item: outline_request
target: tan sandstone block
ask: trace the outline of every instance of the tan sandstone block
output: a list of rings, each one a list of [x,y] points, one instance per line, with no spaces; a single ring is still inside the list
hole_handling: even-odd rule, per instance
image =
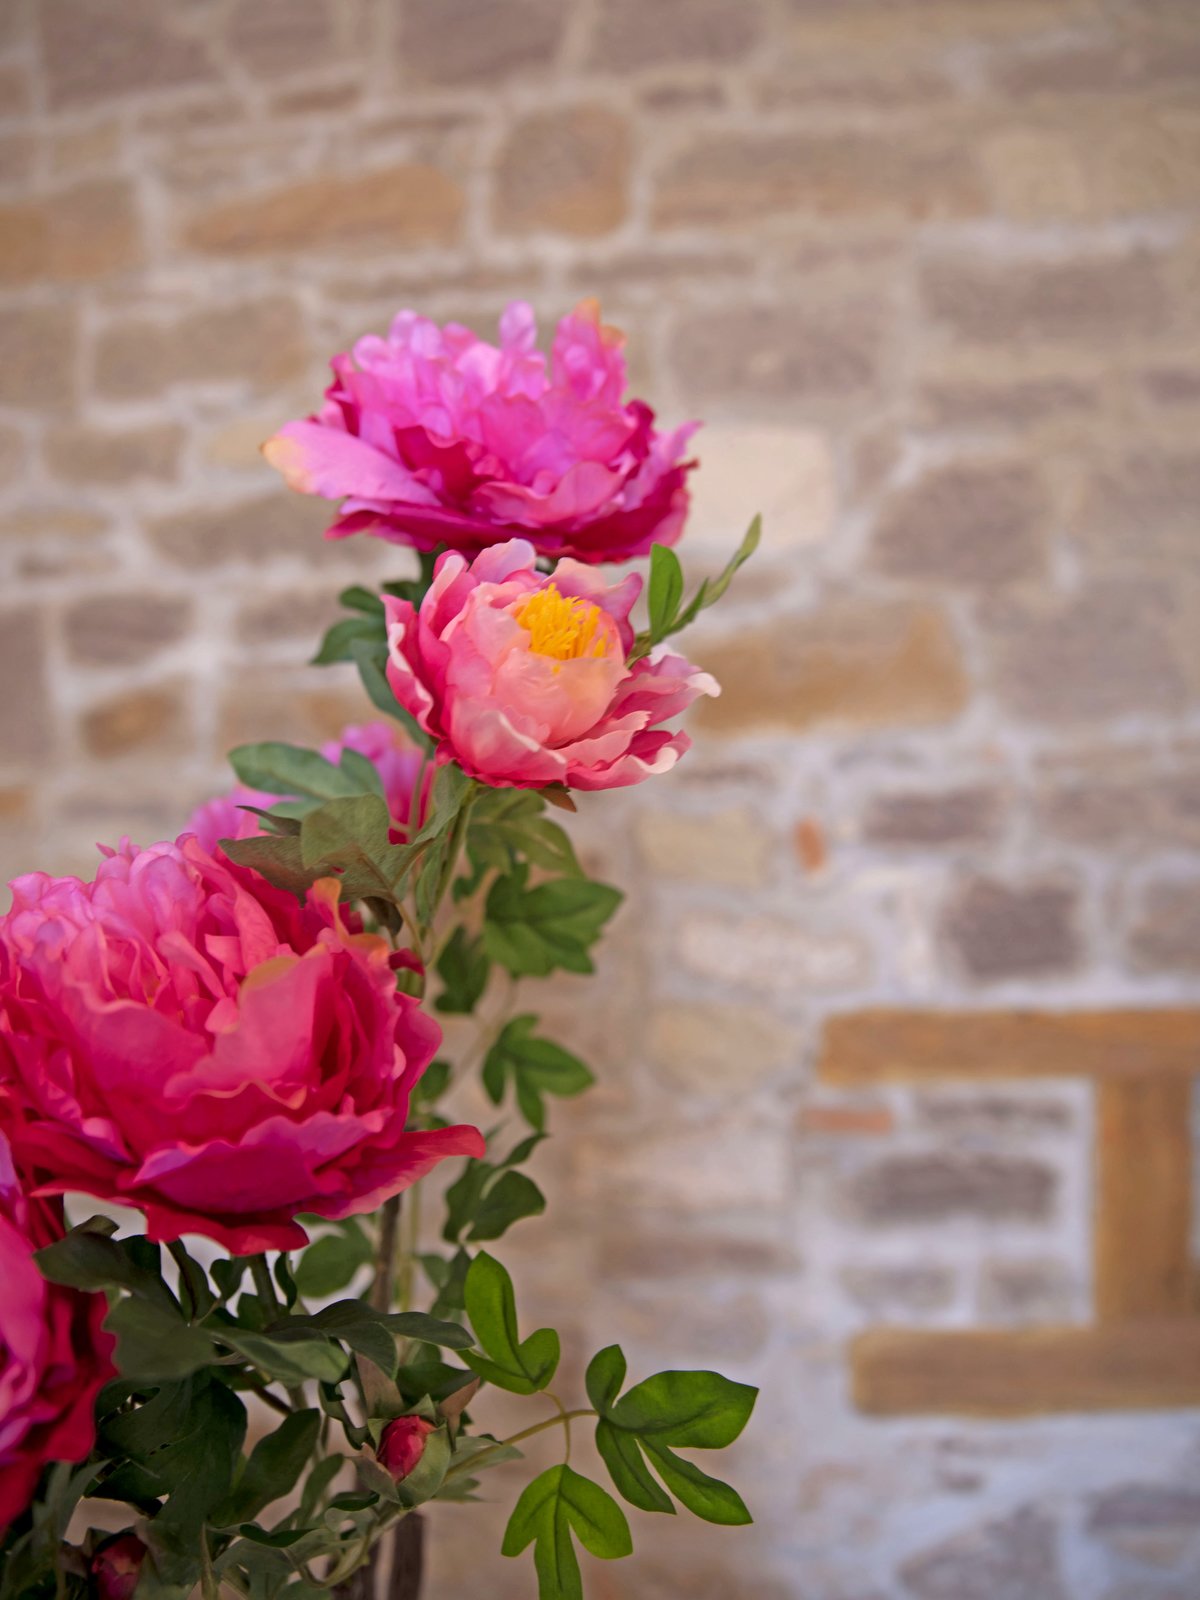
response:
[[[660,1008],[650,1022],[649,1051],[673,1082],[697,1092],[734,1095],[799,1058],[799,1042],[794,1032],[760,1007],[700,1004]]]
[[[744,809],[729,810],[717,815],[702,817],[645,809],[637,814],[635,829],[642,856],[650,867],[669,876],[746,888],[756,887],[764,883],[773,841],[765,827]]]
[[[376,172],[347,177],[328,175],[283,188],[222,203],[192,219],[183,232],[186,245],[205,254],[250,256],[333,247],[340,250],[365,245],[382,248],[455,243],[459,234],[465,199],[461,186],[446,172],[427,164],[411,163]]]
[[[732,554],[753,511],[763,516],[763,552],[789,550],[821,541],[831,530],[836,510],[836,485],[832,452],[828,437],[813,430],[766,425],[727,424],[705,426],[692,444],[700,465],[690,478],[692,501],[687,527],[687,550],[703,546]]]
[[[628,124],[620,114],[598,105],[538,113],[516,123],[499,155],[495,179],[494,222],[499,231],[510,233],[548,231],[578,237],[597,237],[617,228],[625,217],[632,141]]]
[[[723,732],[738,733],[774,727],[795,729],[907,726],[944,722],[958,714],[966,704],[969,688],[958,645],[942,612],[927,604],[834,602],[811,614],[793,613],[738,637],[715,641],[705,652],[705,666],[723,687],[721,697],[694,708],[695,721]]]

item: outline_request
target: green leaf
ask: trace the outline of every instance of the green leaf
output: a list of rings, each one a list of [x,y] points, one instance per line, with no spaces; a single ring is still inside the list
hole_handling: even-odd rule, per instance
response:
[[[486,988],[491,965],[481,937],[470,934],[460,923],[454,929],[437,960],[436,968],[444,987],[434,1002],[436,1009],[444,1014],[471,1014]]]
[[[500,1104],[509,1081],[513,1085],[521,1112],[532,1127],[540,1131],[545,1127],[544,1095],[574,1096],[594,1083],[594,1075],[577,1057],[551,1041],[534,1037],[531,1032],[539,1020],[534,1014],[522,1014],[507,1023],[485,1058],[482,1075],[483,1085],[493,1103]]]
[[[344,1353],[321,1333],[302,1328],[284,1334],[277,1327],[266,1333],[251,1332],[241,1328],[222,1326],[214,1331],[215,1335],[269,1377],[288,1385],[300,1384],[311,1378],[335,1384],[346,1374],[348,1364]]]
[[[597,1425],[595,1437],[598,1450],[618,1491],[625,1500],[641,1510],[675,1515],[675,1508],[670,1498],[659,1485],[647,1468],[636,1437],[615,1427],[602,1418]]]
[[[761,515],[755,515],[738,549],[717,578],[706,583],[702,588],[701,594],[694,603],[696,612],[709,607],[717,602],[728,589],[733,578],[742,565],[755,553],[761,540],[762,522]],[[692,615],[685,615],[680,625],[692,619]]]
[[[354,640],[350,646],[350,651],[369,699],[377,709],[401,723],[418,746],[428,749],[430,740],[411,714],[399,704],[386,678],[387,647],[384,639],[370,640]]]
[[[149,1381],[177,1379],[188,1376],[215,1359],[211,1340],[207,1332],[184,1321],[178,1309],[165,1306],[156,1301],[129,1297],[121,1300],[107,1315],[103,1327],[116,1337],[115,1364],[122,1375]]]
[[[320,799],[331,799],[361,793],[361,786],[352,776],[314,750],[279,742],[263,742],[236,747],[230,752],[229,759],[239,779],[249,787],[282,796],[305,796]]]
[[[35,1259],[43,1276],[52,1282],[90,1291],[123,1288],[143,1299],[154,1301],[178,1319],[178,1302],[162,1278],[156,1246],[140,1261],[138,1248],[144,1241],[118,1240],[96,1231],[86,1222],[35,1253]]]
[[[219,841],[221,848],[229,858],[241,865],[257,871],[274,886],[292,894],[302,900],[321,873],[304,865],[299,837],[271,835],[257,835],[238,840],[224,839]]]
[[[662,1371],[632,1388],[608,1411],[612,1422],[643,1437],[656,1436],[675,1447],[725,1448],[739,1436],[751,1414],[758,1391],[751,1386],[737,1383],[711,1371]]]
[[[587,952],[624,897],[614,888],[582,878],[564,878],[538,884],[531,889],[526,886],[526,870],[522,867],[495,881],[488,894],[485,913],[484,940],[488,955],[515,976],[546,976],[556,968],[581,973],[594,971]]]
[[[650,553],[650,575],[647,596],[650,636],[654,643],[669,634],[676,619],[684,585],[683,572],[678,558],[673,549],[659,544],[653,544]]]
[[[489,1188],[475,1213],[474,1222],[467,1236],[470,1241],[490,1241],[499,1238],[517,1221],[544,1212],[546,1203],[543,1194],[534,1182],[521,1172],[509,1171],[502,1174],[494,1185]]]
[[[373,642],[381,636],[383,629],[382,610],[377,618],[360,615],[340,619],[328,628],[317,651],[310,664],[323,665],[353,660],[352,648],[355,643],[361,641]]]
[[[214,1507],[231,1492],[234,1464],[239,1460],[246,1429],[246,1414],[244,1404],[223,1384],[207,1381],[194,1395],[185,1433],[169,1441],[169,1447],[179,1470],[165,1507],[146,1526],[145,1535],[154,1557],[158,1577],[169,1583],[184,1584],[197,1581],[196,1556],[200,1532]]]
[[[338,598],[339,604],[345,608],[363,613],[369,616],[384,617],[385,608],[383,600],[379,594],[360,585],[353,585],[339,592]]]
[[[381,777],[375,764],[359,751],[347,746],[342,751],[337,765],[354,780],[364,792],[377,794],[383,798],[384,791]]]
[[[306,1247],[295,1266],[295,1279],[300,1295],[305,1298],[322,1299],[346,1287],[360,1269],[369,1264],[373,1258],[373,1247],[360,1224],[354,1219],[346,1219],[335,1232],[323,1235]]]
[[[345,899],[373,896],[392,901],[403,870],[405,849],[390,842],[389,833],[394,824],[382,795],[362,793],[330,801],[308,814],[301,822],[300,848],[302,861],[306,870],[336,869]]]
[[[320,1411],[307,1408],[289,1415],[274,1432],[259,1440],[248,1459],[234,1491],[212,1514],[211,1520],[215,1526],[223,1527],[252,1521],[269,1505],[289,1492],[295,1485],[313,1453],[320,1427]]]
[[[196,1321],[206,1316],[216,1302],[216,1297],[210,1286],[204,1269],[187,1251],[180,1240],[170,1245],[170,1252],[179,1269],[180,1287],[180,1297],[189,1320]]]
[[[655,630],[653,610],[650,629],[638,636],[626,661],[631,664],[648,654],[656,643],[690,625],[701,611],[713,605],[724,595],[737,571],[757,549],[761,538],[761,516],[756,516],[734,555],[716,578],[704,580],[685,609],[673,617],[659,632]]]
[[[411,1097],[414,1108],[429,1106],[436,1103],[449,1085],[451,1074],[450,1063],[444,1059],[439,1058],[432,1061],[413,1088]]]
[[[685,1507],[704,1520],[716,1524],[733,1526],[750,1524],[753,1519],[741,1498],[731,1486],[706,1474],[692,1463],[676,1455],[663,1444],[639,1437],[639,1442],[667,1487]]]
[[[623,1511],[607,1492],[563,1463],[547,1470],[526,1487],[512,1513],[503,1539],[502,1554],[511,1557],[518,1555],[532,1542],[536,1542],[534,1556],[539,1585],[539,1600],[581,1600],[583,1586],[571,1536],[572,1530],[589,1553],[608,1560],[630,1555],[633,1543]]]
[[[467,1271],[465,1290],[466,1310],[485,1356],[481,1358],[468,1350],[461,1357],[472,1370],[499,1387],[518,1394],[531,1394],[546,1388],[558,1365],[560,1352],[558,1334],[548,1328],[539,1330],[520,1342],[512,1280],[501,1264],[485,1252],[480,1252]]]
[[[727,1446],[740,1435],[752,1411],[758,1390],[709,1371],[668,1371],[654,1375],[617,1398],[626,1370],[625,1358],[617,1345],[598,1352],[586,1374],[587,1391],[598,1414],[596,1445],[620,1494],[642,1510],[668,1512],[674,1509],[647,1469],[643,1454],[675,1497],[695,1514],[711,1522],[733,1525],[751,1522],[750,1514],[735,1490],[676,1455],[669,1446],[713,1449]]]
[[[619,1346],[610,1345],[597,1353],[589,1364],[585,1376],[585,1384],[588,1396],[596,1412],[602,1416],[612,1407],[624,1382],[627,1370],[626,1360]]]

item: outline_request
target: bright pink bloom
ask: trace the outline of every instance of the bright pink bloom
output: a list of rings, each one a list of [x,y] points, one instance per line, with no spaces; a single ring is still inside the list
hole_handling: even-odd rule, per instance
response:
[[[628,559],[679,539],[688,507],[684,450],[698,422],[658,434],[651,409],[639,400],[622,401],[626,379],[622,334],[600,323],[598,303],[586,300],[558,324],[549,365],[536,347],[534,311],[524,302],[512,302],[501,317],[499,348],[457,323],[441,327],[407,309],[397,316],[386,339],[368,335],[331,362],[334,377],[319,415],[287,423],[264,447],[264,454],[295,490],[344,501],[327,537],[366,532],[428,552],[443,544],[471,553],[517,535],[528,537],[541,556],[569,555],[590,564]]]
[[[90,1563],[91,1593],[98,1600],[130,1600],[137,1587],[147,1548],[141,1539],[130,1529],[107,1538],[96,1548]]]
[[[31,1502],[43,1466],[54,1461],[81,1461],[94,1443],[93,1403],[100,1388],[113,1374],[110,1358],[112,1340],[100,1327],[108,1309],[105,1297],[47,1283],[33,1259],[34,1252],[63,1234],[60,1202],[27,1199],[19,1187],[8,1143],[0,1136],[0,1471],[0,1534]]]
[[[397,842],[406,837],[411,821],[414,790],[420,778],[423,755],[397,722],[374,722],[346,727],[339,738],[321,745],[321,754],[336,765],[345,749],[352,749],[371,760],[379,772],[387,805],[396,825]],[[243,809],[246,805],[267,809],[289,797],[265,793],[237,784],[228,794],[216,797],[197,807],[188,822],[187,831],[195,834],[206,852],[213,853],[223,838],[240,839],[261,834],[263,828],[254,812]],[[423,823],[435,772],[430,764],[426,769],[417,816],[418,827]]]
[[[435,1424],[416,1416],[406,1415],[394,1419],[382,1430],[376,1458],[397,1483],[403,1481],[418,1465],[424,1453],[426,1437],[435,1429]]]
[[[438,762],[457,761],[467,773],[492,786],[541,787],[554,782],[585,790],[627,786],[670,768],[691,745],[687,735],[658,727],[702,694],[719,694],[716,682],[662,645],[629,668],[625,661],[634,636],[627,617],[642,585],[636,574],[610,586],[591,569],[569,559],[560,562],[551,578],[536,571],[534,547],[521,539],[483,551],[470,566],[458,551],[443,554],[418,612],[409,602],[387,597],[388,680],[398,699],[436,741]]]
[[[93,883],[32,873],[13,882],[13,908],[0,921],[0,1119],[39,1195],[78,1190],[143,1209],[149,1238],[168,1241],[194,1231],[239,1254],[304,1244],[298,1211],[338,1218],[373,1209],[449,1155],[482,1155],[484,1141],[472,1127],[405,1133],[409,1095],[440,1043],[439,1026],[395,986],[388,947],[338,908],[336,881],[321,880],[304,904],[186,836],[138,850],[126,841],[101,864]]]

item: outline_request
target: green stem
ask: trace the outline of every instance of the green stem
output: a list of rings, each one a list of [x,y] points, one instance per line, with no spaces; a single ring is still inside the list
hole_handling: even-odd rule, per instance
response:
[[[409,1204],[405,1219],[405,1240],[402,1252],[399,1276],[399,1303],[401,1311],[408,1311],[411,1307],[416,1256],[419,1246],[421,1185],[419,1179],[408,1190]]]
[[[249,1258],[251,1272],[257,1293],[273,1320],[281,1315],[283,1310],[278,1298],[266,1254],[260,1253]],[[293,1409],[300,1410],[307,1408],[303,1386],[286,1386],[286,1392]]]
[[[565,1439],[565,1452],[564,1459],[567,1464],[570,1460],[571,1442],[570,1418],[558,1395],[546,1389],[546,1395],[557,1407],[563,1427]]]
[[[203,1600],[219,1600],[219,1584],[213,1570],[208,1541],[207,1529],[202,1527],[200,1531],[200,1548],[201,1562],[200,1585]]]
[[[598,1415],[593,1409],[587,1408],[563,1411],[560,1404],[557,1414],[501,1440],[481,1451],[475,1453],[460,1466],[451,1468],[447,1474],[447,1480],[462,1471],[472,1472],[481,1460],[498,1450],[516,1444],[547,1430],[561,1425],[569,1430],[571,1421]]]

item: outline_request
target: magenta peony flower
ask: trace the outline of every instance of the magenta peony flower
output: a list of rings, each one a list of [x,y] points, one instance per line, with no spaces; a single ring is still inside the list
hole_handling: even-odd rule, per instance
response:
[[[418,613],[409,602],[387,597],[388,680],[398,699],[436,740],[438,761],[456,760],[466,772],[493,786],[541,787],[554,782],[585,790],[627,786],[669,769],[691,744],[686,734],[658,727],[702,694],[719,694],[716,682],[662,645],[629,668],[625,661],[634,636],[627,617],[642,585],[636,574],[610,586],[587,567],[565,559],[550,578],[537,572],[533,545],[514,540],[481,553],[470,566],[459,552],[444,553]]]
[[[450,1155],[483,1155],[483,1139],[471,1126],[405,1133],[409,1095],[440,1043],[440,1028],[396,986],[385,941],[358,931],[337,904],[337,882],[322,879],[304,904],[186,836],[139,850],[126,841],[101,864],[93,883],[32,873],[13,882],[13,908],[0,921],[0,1119],[39,1195],[79,1190],[141,1208],[150,1239],[170,1241],[189,1231],[207,1235],[237,1254],[304,1244],[297,1211],[337,1218],[372,1209]]]
[[[61,1203],[27,1199],[19,1187],[8,1143],[0,1136],[0,1375],[0,1534],[30,1503],[43,1467],[52,1461],[80,1461],[88,1455],[94,1440],[93,1406],[100,1387],[114,1375],[110,1359],[112,1340],[100,1327],[108,1309],[105,1297],[50,1284],[43,1278],[33,1258],[34,1251],[62,1236]]]
[[[394,1419],[382,1430],[376,1458],[398,1484],[408,1477],[422,1459],[428,1434],[434,1431],[435,1424],[417,1416],[405,1415]]]
[[[417,814],[417,827],[423,823],[434,776],[433,766],[426,766],[424,780],[420,780],[424,756],[396,722],[376,722],[347,726],[338,738],[320,746],[322,756],[336,765],[345,749],[353,749],[373,762],[379,772],[388,808],[395,823],[395,843],[406,839],[412,816],[413,795],[418,781],[422,781],[422,792]],[[247,805],[267,809],[287,797],[258,791],[237,784],[229,793],[206,801],[191,814],[186,831],[194,833],[207,853],[215,852],[222,838],[241,839],[262,833],[259,817],[243,808]]]
[[[90,1593],[98,1600],[131,1600],[139,1582],[142,1564],[148,1549],[133,1530],[126,1530],[103,1541],[94,1551],[90,1564]]]
[[[600,323],[598,302],[585,301],[558,324],[549,367],[535,347],[536,325],[530,305],[513,301],[501,317],[499,349],[453,322],[443,328],[407,309],[396,317],[387,340],[369,335],[331,362],[335,377],[318,416],[287,423],[264,447],[265,456],[295,490],[344,501],[328,538],[366,532],[428,552],[442,543],[470,554],[517,535],[527,537],[543,557],[571,556],[590,564],[628,559],[679,539],[688,507],[686,476],[694,463],[679,459],[698,422],[661,435],[653,428],[654,414],[642,401],[622,402],[626,378],[620,333]]]

